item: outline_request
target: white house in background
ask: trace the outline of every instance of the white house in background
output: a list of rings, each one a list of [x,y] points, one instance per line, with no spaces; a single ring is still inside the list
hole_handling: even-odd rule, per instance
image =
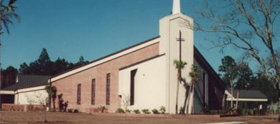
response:
[[[223,98],[225,88],[221,79],[196,48],[194,45],[194,31],[191,29],[193,24],[193,19],[185,14],[181,13],[180,6],[180,0],[174,0],[172,14],[162,18],[159,22],[159,36],[145,41],[101,58],[93,61],[88,64],[53,77],[50,79],[53,86],[56,86],[58,94],[63,93],[63,99],[70,102],[68,108],[76,108],[80,111],[90,113],[101,105],[105,105],[109,112],[114,112],[119,108],[124,107],[123,102],[128,96],[130,101],[129,109],[158,109],[163,105],[166,109],[166,113],[175,113],[175,107],[177,95],[177,87],[179,87],[178,100],[178,110],[185,105],[186,94],[186,90],[183,83],[178,83],[177,78],[177,71],[174,64],[174,60],[179,60],[180,52],[183,61],[188,63],[182,71],[182,76],[188,84],[191,80],[189,74],[193,65],[197,65],[200,71],[201,80],[195,84],[195,89],[193,94],[188,100],[189,106],[184,111],[188,110],[188,113],[196,113],[201,112],[206,108],[213,110],[217,110],[222,109]],[[179,50],[180,43],[178,40],[180,33],[181,31],[181,38],[185,40],[181,44],[181,53]]]
[[[48,95],[44,88],[45,88],[46,85],[48,85],[48,80],[50,77],[51,76],[47,76],[29,75],[18,75],[16,80],[16,84],[10,86],[5,88],[0,91],[1,97],[1,102],[3,103],[7,103],[23,105],[31,104],[35,105],[39,105],[45,103],[46,99],[48,96]]]

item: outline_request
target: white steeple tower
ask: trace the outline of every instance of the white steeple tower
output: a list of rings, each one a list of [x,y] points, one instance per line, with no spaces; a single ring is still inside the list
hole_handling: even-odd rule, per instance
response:
[[[194,33],[192,29],[186,27],[186,23],[187,24],[193,25],[193,19],[182,13],[181,14],[180,0],[173,0],[173,7],[172,14],[164,17],[160,20],[159,33],[160,37],[159,50],[159,54],[165,54],[165,61],[163,62],[165,65],[165,69],[166,75],[164,80],[166,81],[166,93],[169,95],[166,95],[166,112],[169,113],[176,114],[176,108],[178,113],[180,106],[184,106],[184,101],[186,97],[185,93],[186,91],[185,87],[184,87],[183,83],[178,83],[177,76],[177,71],[174,65],[174,60],[179,60],[180,53],[181,53],[182,61],[187,62],[187,64],[183,70],[182,68],[182,78],[186,79],[187,82],[191,82],[191,78],[188,76],[191,71],[192,66],[194,63]],[[184,42],[181,42],[181,52],[180,50],[180,43],[176,40],[180,37],[178,32],[182,32],[181,38],[185,40]],[[188,113],[190,113],[193,107],[191,103],[188,109]],[[177,97],[178,99],[178,107],[176,107]],[[176,89],[179,85],[179,90]],[[179,92],[177,96],[177,91]]]
[[[173,0],[173,9],[172,14],[182,13],[181,12],[180,0]]]

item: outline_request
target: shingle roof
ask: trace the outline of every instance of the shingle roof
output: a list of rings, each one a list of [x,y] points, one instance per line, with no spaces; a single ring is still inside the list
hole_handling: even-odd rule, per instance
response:
[[[33,87],[40,86],[48,84],[48,79],[52,77],[51,76],[47,76],[31,75],[18,75],[18,83],[15,84],[10,86],[3,89],[1,90],[15,90],[20,89]]]
[[[260,99],[265,98],[266,99],[267,98],[263,93],[258,90],[240,90],[239,97],[240,98],[255,98]],[[233,90],[233,95],[235,99],[237,96],[237,90]],[[228,89],[228,92],[231,93],[231,91],[232,90]]]

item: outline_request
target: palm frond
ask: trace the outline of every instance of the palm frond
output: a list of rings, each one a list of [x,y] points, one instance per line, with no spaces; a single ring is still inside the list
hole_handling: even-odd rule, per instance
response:
[[[201,73],[199,69],[198,70],[198,66],[194,65],[192,65],[192,68],[190,73],[189,74],[189,75],[192,79],[195,83],[196,82],[200,80],[200,77]]]
[[[176,69],[184,69],[184,68],[187,64],[187,62],[176,60],[173,61],[174,64]]]
[[[14,24],[13,22],[15,19],[18,23],[20,22],[20,18],[18,14],[16,14],[14,10],[15,8],[17,8],[12,5],[17,1],[15,0],[10,0],[9,4],[8,5],[8,6],[3,5],[3,0],[1,0],[0,4],[1,4],[0,8],[0,12],[1,26],[2,24],[6,30],[8,34],[10,34],[9,25],[13,25]],[[2,28],[2,25],[1,27],[1,33],[3,33]]]

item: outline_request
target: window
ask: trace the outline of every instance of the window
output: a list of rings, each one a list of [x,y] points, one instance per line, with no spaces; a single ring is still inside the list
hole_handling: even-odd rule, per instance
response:
[[[80,105],[81,103],[81,84],[78,84],[77,89],[77,104]]]
[[[136,68],[135,70],[132,70],[131,73],[130,77],[131,75],[130,80],[130,105],[134,105],[135,95],[135,77],[137,70]]]
[[[96,82],[94,78],[92,81],[92,86],[91,99],[91,104],[94,105],[95,105],[95,90]]]
[[[106,76],[106,105],[110,105],[110,74],[109,72]]]
[[[203,105],[206,106],[205,104],[205,100],[206,92],[205,92],[206,90],[205,87],[206,89],[205,84],[206,86],[205,80],[206,82],[205,76],[205,72],[203,72]]]

